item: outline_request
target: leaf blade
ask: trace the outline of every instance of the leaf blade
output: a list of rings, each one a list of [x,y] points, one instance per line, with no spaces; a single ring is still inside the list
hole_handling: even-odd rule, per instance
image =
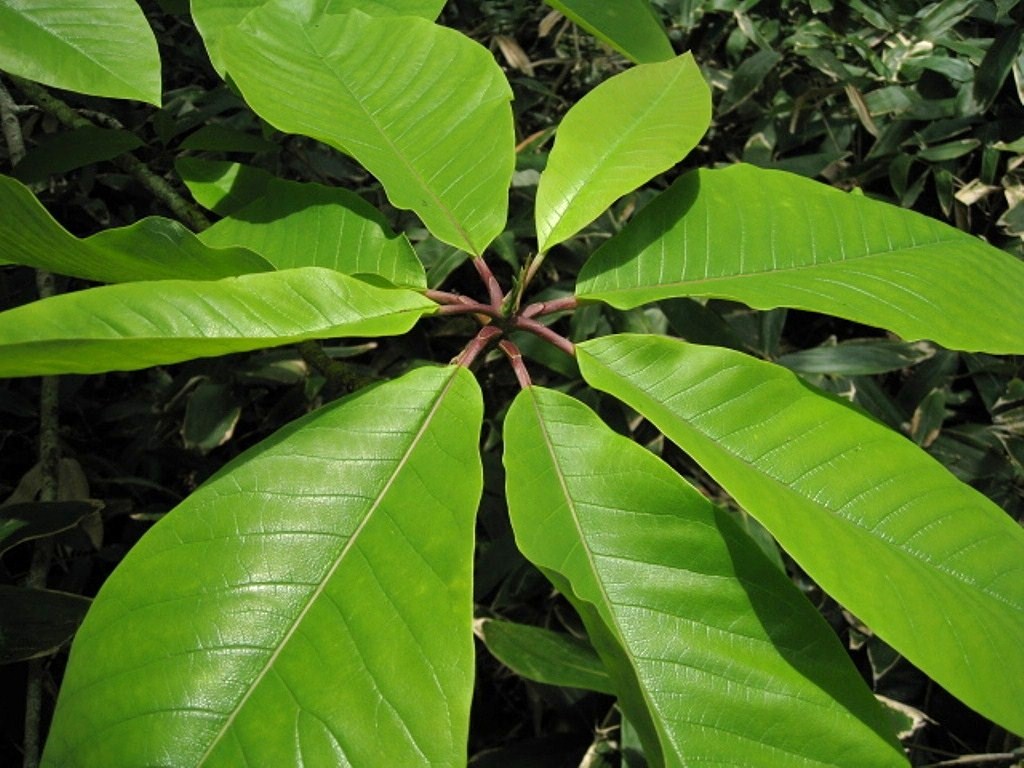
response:
[[[383,215],[359,196],[344,189],[274,179],[269,182],[263,194],[200,234],[199,239],[208,245],[223,248],[235,246],[247,248],[261,255],[278,269],[314,266],[329,268],[351,275],[366,274],[379,275],[397,286],[426,289],[426,277],[424,269],[406,238],[391,231]]]
[[[408,331],[419,317],[437,307],[421,295],[408,290],[379,288],[329,269],[309,267],[212,281],[155,281],[108,286],[60,295],[0,313],[0,376],[21,376],[51,373],[92,373],[110,370],[129,370],[331,336],[394,335]]]
[[[627,0],[623,2],[609,3],[602,0],[544,0],[547,4],[561,12],[596,37],[638,63],[648,63],[669,59],[675,54],[664,29],[647,0]]]
[[[697,143],[706,130],[711,118],[710,91],[690,52],[663,62],[640,65],[621,73],[600,84],[569,110],[557,131],[555,142],[538,186],[535,214],[540,253],[567,239],[599,216],[610,204],[681,160]]]
[[[43,764],[58,765],[73,753],[77,764],[138,765],[166,762],[172,754],[176,765],[246,765],[246,752],[272,764],[464,764],[472,679],[471,574],[474,515],[483,482],[476,439],[483,412],[479,388],[465,369],[427,368],[337,402],[288,427],[233,462],[152,529],[104,586],[75,643]]]
[[[269,271],[273,267],[259,255],[240,248],[212,248],[204,246],[188,229],[169,219],[150,217],[125,227],[106,230],[86,238],[76,238],[57,222],[26,187],[14,179],[0,175],[0,206],[5,212],[5,226],[0,229],[0,261],[46,269],[58,273],[101,282],[172,279],[219,279],[247,273]]]
[[[717,510],[664,463],[633,442],[613,432],[581,403],[554,391],[531,387],[519,395],[506,417],[506,458],[510,514],[521,550],[548,574],[580,611],[590,632],[597,628],[595,643],[620,694],[635,689],[621,706],[638,728],[648,718],[657,733],[658,746],[645,739],[648,758],[660,765],[654,749],[661,749],[665,766],[703,762],[751,765],[905,765],[884,717],[827,626],[797,590],[721,510]],[[816,745],[799,735],[805,728],[823,738]]]
[[[817,582],[889,643],[971,707],[1011,729],[1024,729],[1012,687],[1024,679],[1024,657],[1016,640],[1024,631],[1024,532],[987,498],[955,479],[944,467],[904,438],[839,401],[817,392],[786,370],[728,350],[700,347],[665,338],[618,336],[576,345],[584,379],[636,408],[693,457],[752,514]]]
[[[509,84],[488,51],[458,33],[416,17],[376,18],[357,12],[340,15],[318,15],[309,2],[298,6],[269,3],[252,12],[241,26],[227,35],[222,46],[232,76],[250,105],[267,121],[284,131],[311,136],[353,156],[381,181],[393,205],[416,212],[436,237],[478,256],[504,228],[514,157],[514,144]]]
[[[44,84],[92,95],[134,99],[161,107],[160,61],[155,38],[141,9],[133,0],[68,0],[57,4],[29,1],[15,4],[7,3],[0,5],[0,69]]]
[[[623,231],[595,253],[581,271],[576,294],[582,299],[598,299],[624,309],[658,299],[690,295],[733,299],[762,310],[782,306],[830,314],[891,330],[908,340],[930,339],[951,348],[998,353],[1024,352],[1024,264],[973,237],[927,217],[833,189],[787,173],[737,165],[727,169],[689,173],[648,206]]]

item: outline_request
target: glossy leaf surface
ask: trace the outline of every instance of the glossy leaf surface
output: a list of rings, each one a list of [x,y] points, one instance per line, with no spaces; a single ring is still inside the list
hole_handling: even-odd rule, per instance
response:
[[[250,11],[265,4],[267,0],[192,0],[190,5],[193,18],[203,38],[212,63],[221,75],[225,74],[226,64],[219,48],[220,41],[224,33],[240,24]],[[376,16],[393,15],[406,16],[419,16],[432,20],[436,18],[446,0],[317,0],[314,6],[318,11],[339,14],[355,9]]]
[[[702,170],[684,176],[648,206],[617,236],[597,250],[581,271],[576,293],[581,298],[602,300],[623,309],[660,299],[685,295],[727,298],[761,309],[784,306],[830,314],[891,330],[907,340],[930,339],[951,348],[998,353],[1024,352],[1024,263],[976,238],[923,215],[851,194],[787,173],[739,165],[722,170]]]
[[[420,18],[376,18],[357,12],[337,16],[319,14],[311,0],[294,3],[272,2],[252,12],[239,28],[227,34],[221,46],[232,76],[252,108],[279,130],[311,136],[351,155],[379,179],[394,206],[415,211],[435,236],[472,254],[479,254],[504,228],[514,158],[510,87],[489,51],[458,33]]]
[[[471,578],[475,512],[483,483],[477,442],[483,410],[479,388],[464,368],[426,368],[334,403],[289,426],[235,460],[156,525],[128,555],[101,590],[74,643],[43,765],[291,766],[296,765],[464,765],[473,670]]]
[[[917,446],[843,402],[819,392],[783,368],[728,350],[692,345],[666,337],[612,336],[576,345],[582,374],[591,385],[613,394],[640,412],[702,465],[750,514],[757,518],[820,585],[887,642],[964,702],[1006,728],[1024,734],[1024,651],[1019,641],[1024,635],[1024,531],[988,499],[961,482]]]
[[[141,9],[134,0],[62,0],[58,4],[41,0],[8,0],[0,4],[0,70],[48,85],[98,96],[134,99],[161,106],[161,72],[156,40]]]
[[[664,29],[647,0],[618,0],[614,3],[607,0],[544,0],[547,4],[561,12],[592,34],[636,62],[654,62],[669,59],[675,54]]]
[[[590,646],[565,633],[501,620],[485,619],[477,623],[477,633],[492,654],[517,674],[528,679],[548,685],[565,686],[614,694],[611,682],[598,654]]]
[[[20,376],[53,373],[90,373],[113,370],[127,370],[278,345],[315,338],[392,335],[407,332],[420,316],[437,306],[419,294],[404,289],[383,289],[331,270],[311,267],[212,281],[167,280],[107,286],[56,296],[0,313],[0,376]]]
[[[679,162],[693,148],[707,129],[711,114],[710,90],[690,53],[663,62],[636,66],[602,83],[571,108],[560,125],[546,167],[541,176],[536,199],[536,216],[539,250],[543,252],[573,235],[599,216],[613,202]]]
[[[149,217],[127,227],[109,229],[83,239],[73,236],[57,222],[23,184],[0,174],[0,207],[4,212],[4,225],[0,229],[0,260],[100,282],[173,279],[211,280],[272,269],[272,265],[257,254],[241,248],[212,248],[204,245],[184,226],[167,218]]]
[[[383,215],[356,194],[337,188],[279,180],[269,182],[263,195],[200,234],[200,240],[208,245],[219,247],[241,246],[258,253],[278,269],[312,266],[324,267],[350,274],[374,274],[402,287],[426,288],[426,273],[407,239],[390,230]]]
[[[648,719],[657,735],[657,746],[645,739],[649,762],[673,766],[700,764],[760,766],[799,765],[877,766],[906,764],[892,737],[886,734],[886,719],[826,624],[796,588],[722,510],[718,510],[657,457],[608,428],[586,406],[558,392],[532,387],[520,394],[507,415],[505,425],[507,488],[511,519],[520,548],[578,608],[611,676],[627,717],[644,733],[641,723]]]

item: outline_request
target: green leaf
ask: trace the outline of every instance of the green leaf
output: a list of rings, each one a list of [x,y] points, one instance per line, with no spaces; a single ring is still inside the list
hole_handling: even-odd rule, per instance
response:
[[[191,10],[196,26],[203,38],[212,63],[219,74],[225,75],[226,63],[220,49],[221,37],[231,29],[237,27],[252,10],[266,4],[267,0],[191,0]],[[436,19],[446,0],[317,0],[313,6],[317,11],[335,14],[345,13],[354,9],[375,16],[421,16],[430,20]]]
[[[929,339],[951,348],[998,353],[1024,352],[1024,263],[972,236],[930,218],[782,172],[737,165],[723,170],[700,171],[684,176],[640,213],[622,232],[596,251],[581,271],[576,293],[582,299],[599,299],[619,308],[629,308],[660,299],[685,295],[718,297],[741,301],[760,310],[783,306],[830,314],[888,329],[908,340]]]
[[[329,337],[396,335],[408,331],[419,317],[437,306],[415,291],[380,288],[329,269],[310,267],[213,281],[168,280],[107,286],[52,297],[0,313],[0,377],[138,369],[150,366]]]
[[[161,82],[160,61],[155,38],[142,11],[134,0],[63,0],[59,4],[40,0],[20,0],[0,4],[0,70],[51,86],[93,95],[141,100],[159,107],[161,103]]]
[[[926,345],[912,344],[884,339],[862,339],[836,344],[828,344],[779,356],[777,363],[800,373],[852,376],[871,375],[905,369],[931,357],[935,350]]]
[[[556,9],[599,39],[634,61],[647,63],[661,61],[671,58],[674,53],[663,26],[655,14],[648,0],[619,0],[612,2],[605,0],[544,0],[547,4]]]
[[[541,175],[536,200],[536,217],[540,253],[569,238],[600,215],[611,203],[677,163],[695,146],[708,127],[711,114],[710,91],[690,53],[663,62],[636,66],[602,83],[571,108],[560,125],[545,169]]]
[[[71,639],[91,604],[87,598],[65,592],[0,585],[0,664],[19,662],[52,654]]]
[[[581,403],[554,391],[532,387],[519,394],[505,420],[507,487],[510,513],[519,546],[577,606],[617,688],[625,714],[644,736],[646,720],[658,735],[652,745],[649,726],[644,746],[651,765],[838,766],[906,765],[881,712],[826,623],[783,573],[773,566],[725,512],[716,508],[656,456],[611,430]]]
[[[359,766],[464,765],[473,670],[471,585],[475,511],[483,485],[478,443],[482,413],[482,396],[471,374],[459,367],[418,369],[399,380],[365,390],[295,422],[235,460],[146,533],[104,585],[75,640],[43,760],[45,766],[234,766],[350,765]]]
[[[4,225],[0,230],[0,260],[100,282],[173,279],[214,280],[246,273],[269,271],[273,267],[260,256],[242,248],[211,248],[204,245],[186,228],[174,221],[157,217],[149,217],[127,227],[106,230],[84,239],[75,238],[57,222],[24,185],[13,179],[0,175],[0,207],[4,212]]]
[[[91,126],[83,126],[74,129],[53,134],[44,134],[11,172],[16,178],[28,184],[46,181],[50,175],[65,173],[95,163],[112,159],[144,145],[141,139],[129,131]]]
[[[86,517],[97,513],[104,505],[99,501],[56,501],[54,502],[37,502],[11,503],[0,506],[0,554],[24,542],[35,540],[74,528]]]
[[[704,467],[737,500],[821,586],[885,640],[962,701],[1008,729],[1024,734],[1024,715],[1019,705],[1024,695],[1024,530],[987,498],[954,478],[945,468],[905,438],[869,418],[845,402],[816,391],[789,371],[729,350],[691,345],[668,338],[624,336],[604,338],[576,345],[582,374],[591,385],[615,395],[645,416]]]
[[[307,266],[321,266],[352,274],[374,274],[402,287],[426,288],[426,273],[407,239],[391,231],[383,215],[361,197],[344,189],[274,179],[269,182],[262,195],[199,235],[200,240],[209,245],[218,247],[239,246],[254,250],[279,269]]]
[[[175,161],[175,169],[197,202],[204,207],[223,216],[227,216],[263,195],[268,185],[274,178],[267,170],[243,164],[189,157],[181,157]]]
[[[279,130],[311,136],[351,155],[379,179],[395,207],[414,210],[437,238],[478,255],[504,229],[515,152],[509,86],[489,51],[455,31],[415,17],[376,18],[357,12],[338,16],[317,14],[313,0],[268,3],[248,15],[241,26],[225,36],[221,47],[233,78],[251,107]]]
[[[489,651],[500,661],[522,677],[544,684],[577,688],[613,694],[610,680],[597,653],[587,644],[567,634],[531,626],[492,619],[482,619],[477,624],[477,632]]]

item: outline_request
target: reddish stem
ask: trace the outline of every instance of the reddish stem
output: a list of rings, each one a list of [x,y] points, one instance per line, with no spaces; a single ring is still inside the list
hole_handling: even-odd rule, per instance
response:
[[[458,305],[472,300],[467,297],[457,294],[449,292],[434,290],[428,290],[423,294],[429,299],[443,305]]]
[[[491,304],[498,312],[501,309],[503,298],[501,287],[486,262],[482,257],[473,257],[473,264],[486,287]]]
[[[572,342],[538,322],[530,318],[519,316],[513,319],[514,327],[531,333],[549,342],[570,356],[575,357],[575,350]]]
[[[522,389],[532,386],[532,381],[524,362],[520,351],[517,346],[509,340],[506,339],[499,342],[499,347],[505,354],[508,359]]]
[[[489,304],[484,304],[470,300],[459,304],[447,304],[440,307],[437,312],[438,315],[479,314],[495,319],[501,319],[502,313]]]
[[[574,296],[567,296],[558,299],[530,304],[520,312],[520,317],[525,318],[537,317],[557,312],[572,310],[578,306],[578,299]]]
[[[468,368],[476,358],[490,343],[495,338],[502,334],[502,330],[494,325],[487,325],[482,327],[475,337],[466,346],[455,362],[459,365]]]

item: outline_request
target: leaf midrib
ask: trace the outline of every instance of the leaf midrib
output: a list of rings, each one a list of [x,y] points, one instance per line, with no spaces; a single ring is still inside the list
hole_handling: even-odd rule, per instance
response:
[[[447,382],[437,394],[433,403],[424,416],[419,428],[406,450],[364,516],[343,546],[332,564],[266,662],[228,716],[218,733],[212,738],[209,745],[197,762],[197,768],[203,766],[214,751],[218,747],[245,706],[247,701],[270,671],[311,609],[323,593],[357,541],[360,535],[381,505],[422,439],[456,380],[458,368],[453,366]]]

